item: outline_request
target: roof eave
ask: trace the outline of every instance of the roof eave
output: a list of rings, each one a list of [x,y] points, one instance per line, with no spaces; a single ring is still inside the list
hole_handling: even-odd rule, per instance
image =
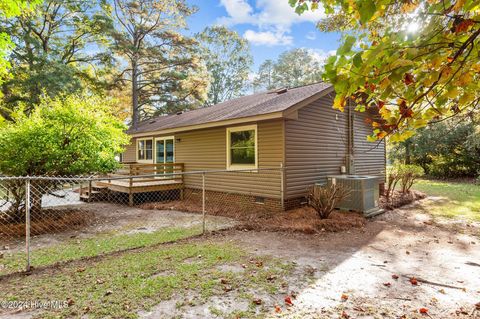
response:
[[[204,123],[177,127],[173,128],[134,133],[127,133],[133,137],[140,137],[164,135],[181,132],[210,128],[232,125],[242,124],[252,122],[285,118],[295,118],[294,114],[300,109],[321,98],[333,92],[334,92],[333,85],[327,88],[285,109],[286,110],[257,115],[238,118],[224,120]]]
[[[279,119],[284,117],[283,111],[275,112],[245,117],[211,122],[192,125],[176,127],[174,128],[134,133],[127,133],[133,137],[141,137],[150,136],[165,135],[175,133],[195,130],[209,128],[219,127],[223,126],[230,125],[242,124],[250,122],[261,121],[275,119]]]

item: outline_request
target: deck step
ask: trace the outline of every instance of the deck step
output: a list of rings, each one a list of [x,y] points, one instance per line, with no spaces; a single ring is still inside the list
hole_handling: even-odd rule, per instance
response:
[[[87,190],[82,193],[85,194],[88,196],[89,194],[93,195],[102,193],[101,191],[93,190],[92,190],[90,194],[90,191]]]
[[[92,185],[92,188],[95,190],[103,190],[108,189],[108,186],[102,185],[94,185],[96,184]]]

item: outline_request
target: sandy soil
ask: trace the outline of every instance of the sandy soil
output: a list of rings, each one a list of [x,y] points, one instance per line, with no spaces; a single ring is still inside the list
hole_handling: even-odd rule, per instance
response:
[[[275,232],[231,231],[220,235],[212,240],[233,242],[258,255],[271,255],[298,264],[296,274],[288,279],[288,287],[278,295],[260,296],[265,302],[262,307],[267,311],[267,317],[298,318],[434,318],[438,319],[463,318],[480,318],[480,311],[475,305],[480,302],[480,228],[473,224],[463,225],[469,234],[456,232],[459,224],[445,221],[439,224],[426,214],[421,202],[383,214],[370,221],[364,229],[353,229],[346,232],[311,235]],[[176,300],[163,303],[151,311],[139,313],[141,318],[169,318],[175,316],[183,318],[212,318],[209,308],[213,306],[222,310],[247,309],[249,305],[238,301],[233,296],[215,297],[206,304],[179,310],[175,308]],[[293,291],[298,295],[293,300],[293,306],[286,306],[284,298]],[[314,279],[307,282],[299,277],[306,271],[311,271]],[[429,313],[421,315],[420,308],[425,308]],[[417,285],[411,284],[411,277],[416,277]],[[274,311],[276,305],[281,306],[281,312]]]
[[[63,231],[50,234],[45,234],[31,237],[32,249],[55,245],[60,243],[69,238],[88,238],[100,234],[111,233],[122,234],[120,233],[152,232],[161,228],[186,227],[184,228],[199,226],[202,224],[202,216],[198,214],[185,213],[173,210],[148,210],[117,204],[97,202],[99,203],[85,203],[74,206],[77,210],[93,213],[93,217],[88,226],[68,231]],[[236,222],[229,218],[218,216],[206,216],[206,224],[208,230],[216,230],[223,229],[235,226]],[[16,239],[18,240],[0,241],[0,253],[6,247],[12,252],[24,249],[24,239]]]
[[[435,199],[428,198],[412,205],[383,214],[366,223],[365,227],[337,233],[323,232],[311,235],[296,233],[231,230],[218,233],[208,239],[212,241],[231,242],[245,248],[250,254],[262,256],[269,255],[297,264],[296,271],[285,279],[286,285],[276,294],[260,293],[254,296],[262,299],[263,303],[259,308],[260,317],[275,318],[416,318],[454,319],[480,318],[480,311],[475,305],[480,302],[480,225],[463,221],[433,220],[422,204]],[[110,222],[94,227],[94,231],[121,229],[125,231],[149,231],[148,223],[165,227],[199,222],[202,216],[169,211],[149,211],[105,204],[109,207],[96,207],[110,216]],[[246,310],[253,305],[231,293],[209,299],[207,303],[178,308],[177,303],[184,300],[185,295],[160,304],[149,311],[143,311],[138,314],[140,318],[213,318],[212,307],[228,313],[234,310]],[[228,264],[228,271],[245,271],[242,267]],[[292,296],[293,306],[286,306],[284,297]],[[411,283],[412,276],[417,280],[416,286]],[[419,313],[424,307],[428,314]],[[218,225],[223,225],[219,218]],[[275,304],[280,307],[275,311]]]
[[[469,231],[476,232],[477,236],[463,234],[453,231],[448,222],[438,225],[432,222],[431,217],[423,212],[421,200],[419,203],[381,215],[368,224],[363,231],[354,230],[340,234],[327,234],[315,237],[293,235],[287,236],[276,233],[261,233],[254,235],[246,233],[235,233],[230,240],[240,243],[261,254],[266,253],[296,261],[299,265],[309,265],[325,271],[316,271],[316,281],[302,289],[286,317],[297,315],[302,318],[317,317],[335,318],[340,316],[355,318],[401,318],[424,317],[418,313],[421,308],[426,308],[431,318],[480,318],[480,311],[475,309],[475,304],[480,302],[480,250],[479,229],[471,225]],[[409,281],[414,276],[417,280],[419,285],[414,285]],[[400,277],[394,280],[393,275]]]

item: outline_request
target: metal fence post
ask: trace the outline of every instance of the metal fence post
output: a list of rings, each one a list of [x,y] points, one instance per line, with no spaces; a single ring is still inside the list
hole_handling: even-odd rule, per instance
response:
[[[284,173],[285,175],[285,170],[283,166],[283,163],[280,163],[280,187],[281,185],[280,193],[281,207],[283,212],[285,209],[284,196],[285,181],[284,183],[285,179]]]
[[[205,234],[206,232],[206,217],[205,198],[205,172],[202,172],[202,220],[203,218],[202,225],[202,234]]]
[[[26,266],[26,271],[29,272],[30,270],[30,210],[31,202],[30,198],[31,186],[30,179],[28,178],[26,179],[25,188],[25,202],[26,224],[25,222],[26,228],[26,255],[27,259]]]

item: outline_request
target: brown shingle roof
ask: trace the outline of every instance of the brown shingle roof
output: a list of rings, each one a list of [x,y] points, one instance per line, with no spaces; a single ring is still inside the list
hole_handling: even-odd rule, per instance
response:
[[[159,116],[149,120],[141,122],[136,129],[130,128],[126,133],[134,134],[157,131],[208,123],[234,119],[244,118],[276,112],[283,111],[311,97],[316,94],[329,89],[332,85],[321,82],[313,84],[289,89],[283,93],[278,93],[274,91],[263,92],[238,98],[209,107],[197,109],[178,114],[163,116]]]

